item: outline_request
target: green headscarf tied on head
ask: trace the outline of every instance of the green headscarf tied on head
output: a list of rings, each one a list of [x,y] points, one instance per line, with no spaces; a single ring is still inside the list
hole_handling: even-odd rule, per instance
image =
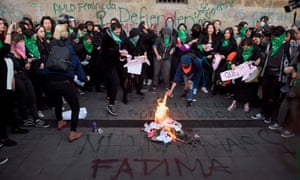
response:
[[[122,43],[122,41],[119,36],[119,34],[118,36],[115,32],[114,34],[114,31],[111,30],[111,27],[109,30],[111,34],[114,41],[118,44]]]
[[[242,52],[243,60],[244,62],[248,60],[249,60],[250,56],[251,58],[252,52],[254,48],[255,47],[251,46],[247,48],[244,48]]]
[[[273,37],[271,38],[272,48],[271,56],[273,56],[278,53],[279,50],[283,43],[286,36],[286,35],[285,31],[283,34],[277,37]]]
[[[222,46],[223,47],[227,47],[229,44],[229,40],[225,39],[224,41],[223,39]]]
[[[165,36],[163,37],[164,45],[165,47],[169,47],[170,45],[170,36]]]
[[[130,41],[134,46],[135,47],[136,47],[139,39],[139,36],[135,36],[133,37],[132,37],[129,39]]]
[[[186,43],[187,37],[187,31],[184,29],[180,29],[178,32],[178,36],[182,43]]]
[[[3,47],[3,43],[0,39],[0,48],[2,48]]]
[[[38,49],[37,42],[38,41],[34,38],[33,37],[29,38],[25,35],[24,36],[25,47],[30,51],[28,52],[32,53],[33,57],[39,59],[40,57],[40,53]]]
[[[91,53],[93,50],[93,43],[88,43],[85,39],[83,42],[84,48],[88,51],[86,52]]]

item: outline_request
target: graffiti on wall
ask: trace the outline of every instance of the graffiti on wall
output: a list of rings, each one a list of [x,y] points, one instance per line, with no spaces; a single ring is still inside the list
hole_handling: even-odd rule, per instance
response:
[[[48,10],[50,16],[56,17],[63,13],[71,15],[82,21],[88,20],[92,20],[96,23],[104,26],[108,25],[111,18],[113,17],[117,17],[123,25],[125,30],[127,31],[136,26],[142,21],[144,21],[148,24],[156,23],[161,27],[164,23],[165,15],[169,13],[173,15],[177,24],[184,23],[190,26],[195,23],[199,23],[201,24],[206,20],[221,19],[225,24],[232,25],[237,22],[242,21],[247,21],[250,25],[254,25],[259,18],[264,15],[268,15],[274,23],[290,24],[292,20],[292,15],[276,10],[279,8],[274,8],[272,4],[269,4],[262,9],[261,6],[256,6],[259,8],[247,9],[244,7],[237,7],[238,3],[233,0],[229,0],[217,1],[213,3],[208,3],[207,1],[199,3],[194,7],[187,6],[185,10],[172,8],[167,13],[166,8],[162,9],[158,6],[149,6],[145,4],[140,4],[136,6],[126,5],[126,3],[118,4],[110,0],[107,2],[82,2],[74,3],[53,1],[50,11]],[[9,2],[7,3],[2,3],[0,7],[0,16],[9,19],[20,19],[25,14],[23,6],[14,1],[13,5]],[[31,8],[40,15],[36,15],[38,18],[43,12],[44,4],[42,3],[32,3]]]
[[[184,23],[188,25],[191,25],[195,23],[202,23],[207,20],[212,20],[216,17],[221,17],[225,20],[229,19],[234,22],[245,21],[249,22],[249,24],[254,24],[261,16],[265,15],[269,15],[276,22],[284,22],[289,21],[290,17],[289,15],[271,10],[268,12],[264,11],[254,10],[248,12],[241,8],[234,8],[235,0],[225,0],[222,2],[217,2],[214,4],[209,4],[206,2],[200,3],[195,10],[191,11],[190,10],[190,14],[182,15],[182,11],[178,10],[172,10],[172,12],[168,12],[154,11],[148,7],[142,6],[137,9],[129,9],[128,7],[118,6],[115,2],[114,4],[111,0],[107,3],[73,3],[65,4],[53,3],[53,11],[55,15],[63,13],[76,14],[85,12],[89,12],[94,13],[95,20],[96,18],[99,24],[103,26],[107,25],[111,17],[117,17],[123,25],[125,30],[129,30],[133,27],[136,27],[141,21],[145,21],[148,24],[157,23],[155,24],[161,25],[163,24],[165,15],[167,13],[172,13],[177,24]],[[271,5],[268,9],[274,9]]]

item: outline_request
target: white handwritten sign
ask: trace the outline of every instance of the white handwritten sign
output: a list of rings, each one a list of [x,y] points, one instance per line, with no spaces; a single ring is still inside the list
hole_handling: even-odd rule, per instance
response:
[[[257,67],[247,63],[247,62],[243,63],[243,64],[236,66],[237,67],[233,70],[228,70],[220,73],[221,79],[223,81],[231,80],[236,79],[242,77],[242,81],[246,81],[245,80],[249,81],[249,77],[253,77],[249,75],[253,74],[251,73],[256,73],[257,71]]]

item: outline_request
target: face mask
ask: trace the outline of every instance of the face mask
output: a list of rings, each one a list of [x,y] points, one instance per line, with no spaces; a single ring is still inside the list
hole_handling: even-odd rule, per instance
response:
[[[168,28],[173,29],[173,22],[172,21],[168,21],[167,23],[167,27],[170,27]]]
[[[180,29],[178,32],[178,36],[182,43],[185,43],[187,39],[187,31],[184,29]]]
[[[138,42],[139,38],[139,36],[136,36],[132,38],[135,42]]]
[[[261,21],[260,24],[261,27],[263,27],[267,24],[263,21]]]
[[[139,39],[139,36],[135,36],[135,37],[130,38],[130,40],[135,47],[136,47],[137,43]]]

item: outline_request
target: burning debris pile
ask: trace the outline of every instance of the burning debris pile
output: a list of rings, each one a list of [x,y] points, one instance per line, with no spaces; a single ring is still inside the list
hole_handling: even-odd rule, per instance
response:
[[[159,99],[157,100],[157,104],[158,104],[155,111],[155,121],[148,124],[146,122],[144,125],[144,130],[149,138],[154,141],[158,141],[162,142],[166,144],[171,142],[175,142],[177,141],[184,142],[176,136],[179,135],[183,135],[182,127],[181,123],[178,122],[172,119],[168,116],[169,109],[166,105],[167,96],[165,95],[163,99]]]

